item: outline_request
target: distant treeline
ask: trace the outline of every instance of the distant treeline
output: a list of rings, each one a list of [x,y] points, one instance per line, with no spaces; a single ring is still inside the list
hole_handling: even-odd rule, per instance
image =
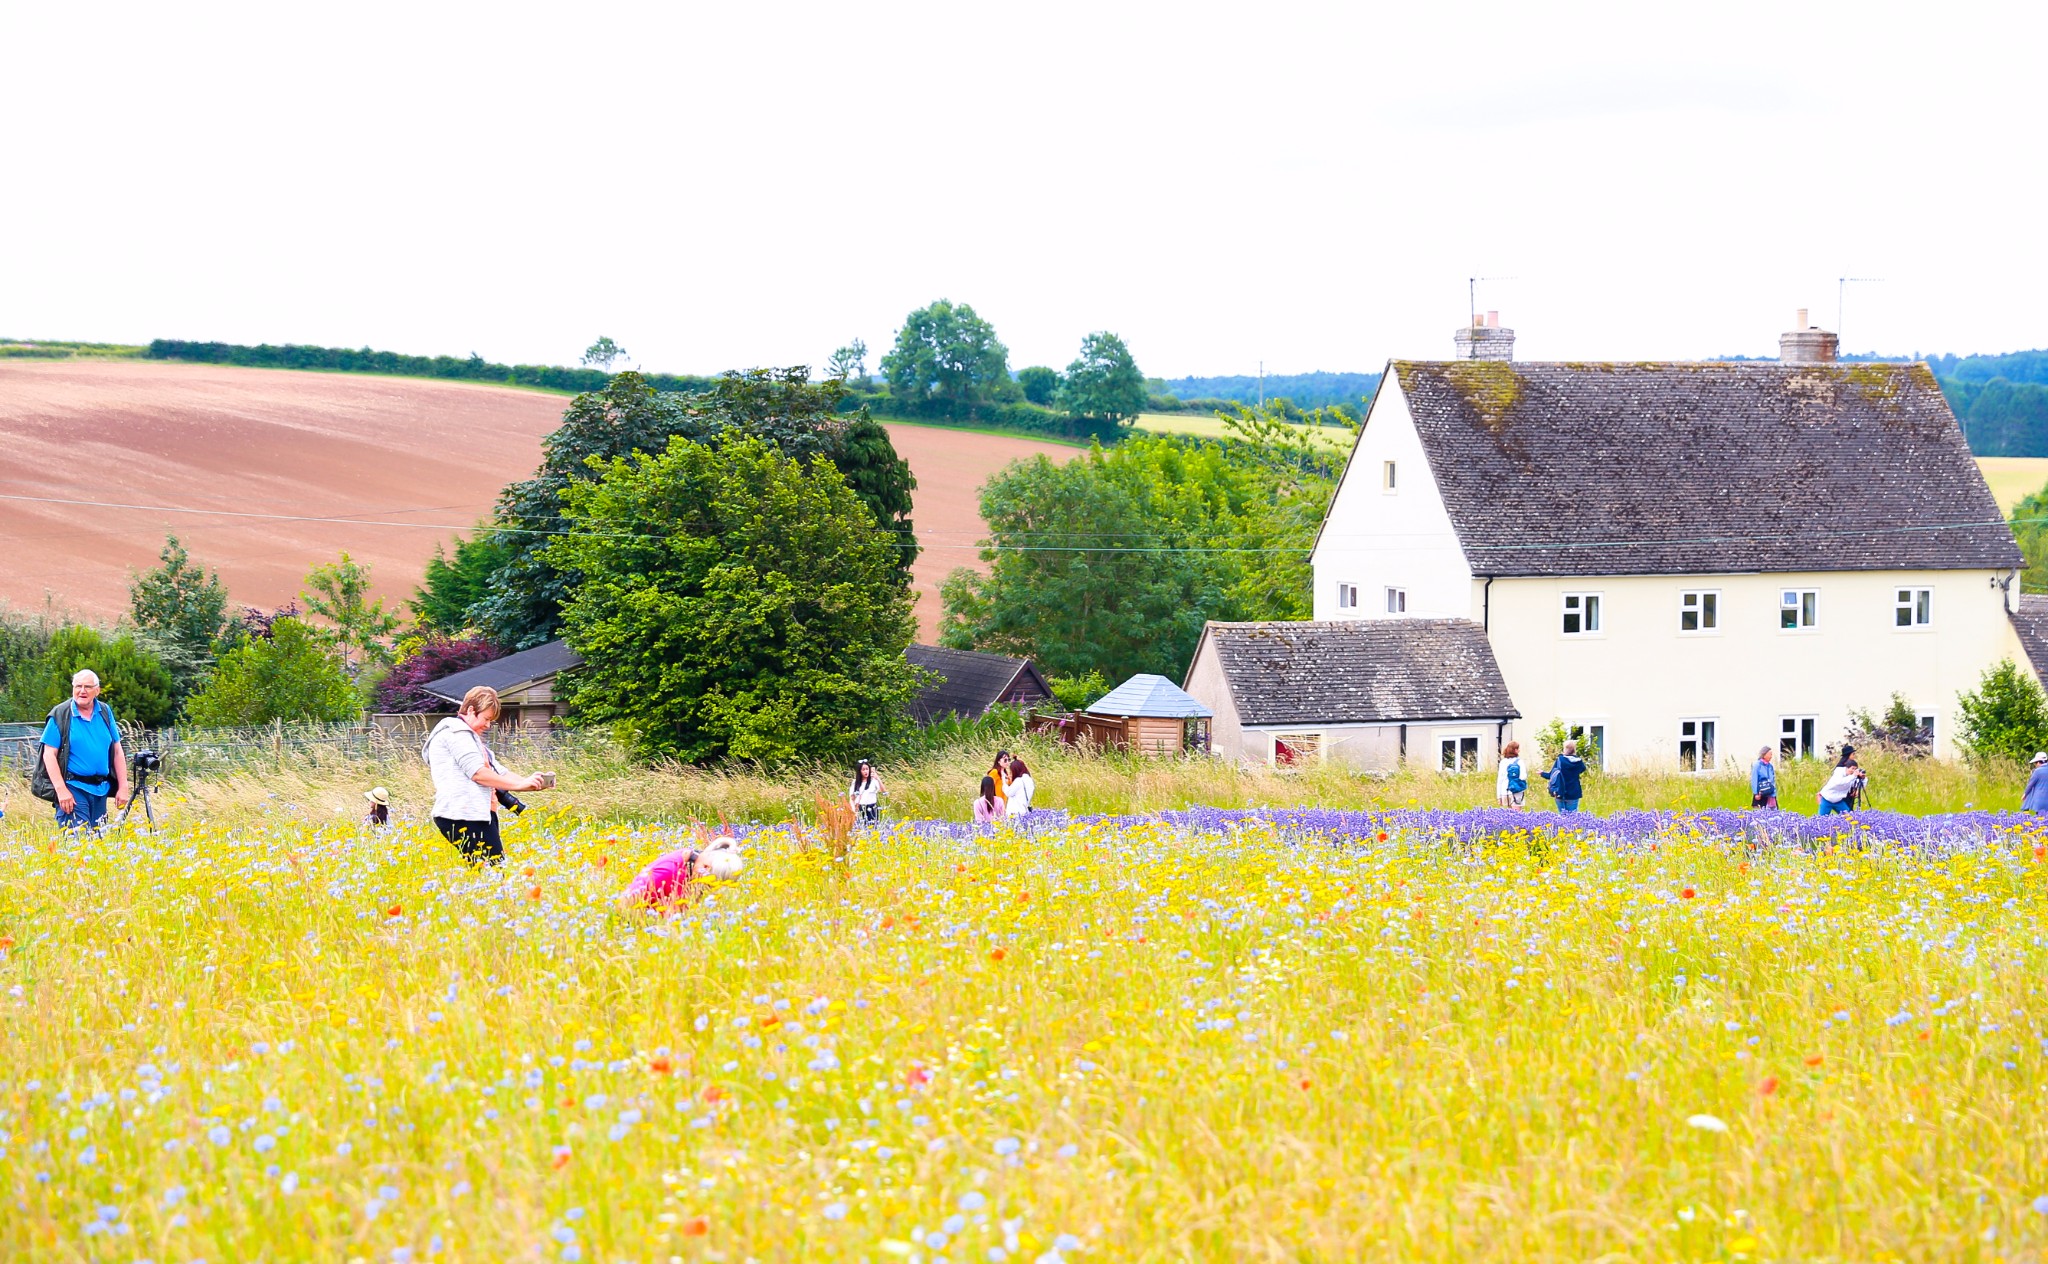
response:
[[[1225,406],[1283,399],[1299,409],[1339,407],[1355,418],[1378,389],[1380,374],[1318,372],[1302,374],[1257,376],[1197,377],[1147,380],[1152,395],[1173,397],[1187,405]]]
[[[473,354],[466,359],[447,356],[420,356],[367,349],[356,350],[292,345],[245,345],[160,339],[152,341],[145,352],[147,358],[270,368],[396,375],[501,383],[574,393],[601,390],[613,375],[595,368],[498,364]],[[642,374],[657,391],[702,392],[717,382],[713,376]]]

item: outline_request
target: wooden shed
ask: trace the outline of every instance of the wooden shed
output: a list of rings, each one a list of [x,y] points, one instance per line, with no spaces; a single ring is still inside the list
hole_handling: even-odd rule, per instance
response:
[[[1148,755],[1177,755],[1190,748],[1208,750],[1208,723],[1214,712],[1162,675],[1137,674],[1088,707],[1080,718],[1107,738],[1104,744],[1124,746]]]

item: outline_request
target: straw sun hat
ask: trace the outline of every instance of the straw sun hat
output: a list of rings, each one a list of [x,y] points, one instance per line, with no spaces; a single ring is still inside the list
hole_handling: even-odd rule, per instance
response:
[[[374,804],[385,806],[389,806],[389,797],[387,788],[380,786],[364,793],[365,799]]]

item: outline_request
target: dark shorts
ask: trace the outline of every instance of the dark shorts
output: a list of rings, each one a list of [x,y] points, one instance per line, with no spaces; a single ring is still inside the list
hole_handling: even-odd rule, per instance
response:
[[[496,864],[504,858],[498,818],[495,812],[488,821],[461,821],[438,817],[433,818],[434,823],[446,839],[457,846],[465,860],[472,864]]]
[[[868,824],[877,824],[879,820],[879,804],[863,804],[856,806],[857,815],[860,822]]]
[[[67,814],[59,807],[56,812],[56,824],[62,828],[97,828],[105,823],[109,798],[108,794],[96,794],[82,790],[76,785],[68,786],[74,798],[74,810]]]

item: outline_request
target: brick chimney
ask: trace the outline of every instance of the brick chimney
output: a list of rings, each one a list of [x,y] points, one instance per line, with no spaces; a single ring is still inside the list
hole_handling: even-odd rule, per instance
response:
[[[1482,315],[1475,313],[1470,326],[1455,332],[1456,358],[1464,360],[1512,360],[1514,340],[1514,330],[1501,327],[1498,311],[1490,311]]]
[[[1809,324],[1808,309],[1798,309],[1794,329],[1780,335],[1780,361],[1786,363],[1826,363],[1838,360],[1839,344],[1838,335]]]

